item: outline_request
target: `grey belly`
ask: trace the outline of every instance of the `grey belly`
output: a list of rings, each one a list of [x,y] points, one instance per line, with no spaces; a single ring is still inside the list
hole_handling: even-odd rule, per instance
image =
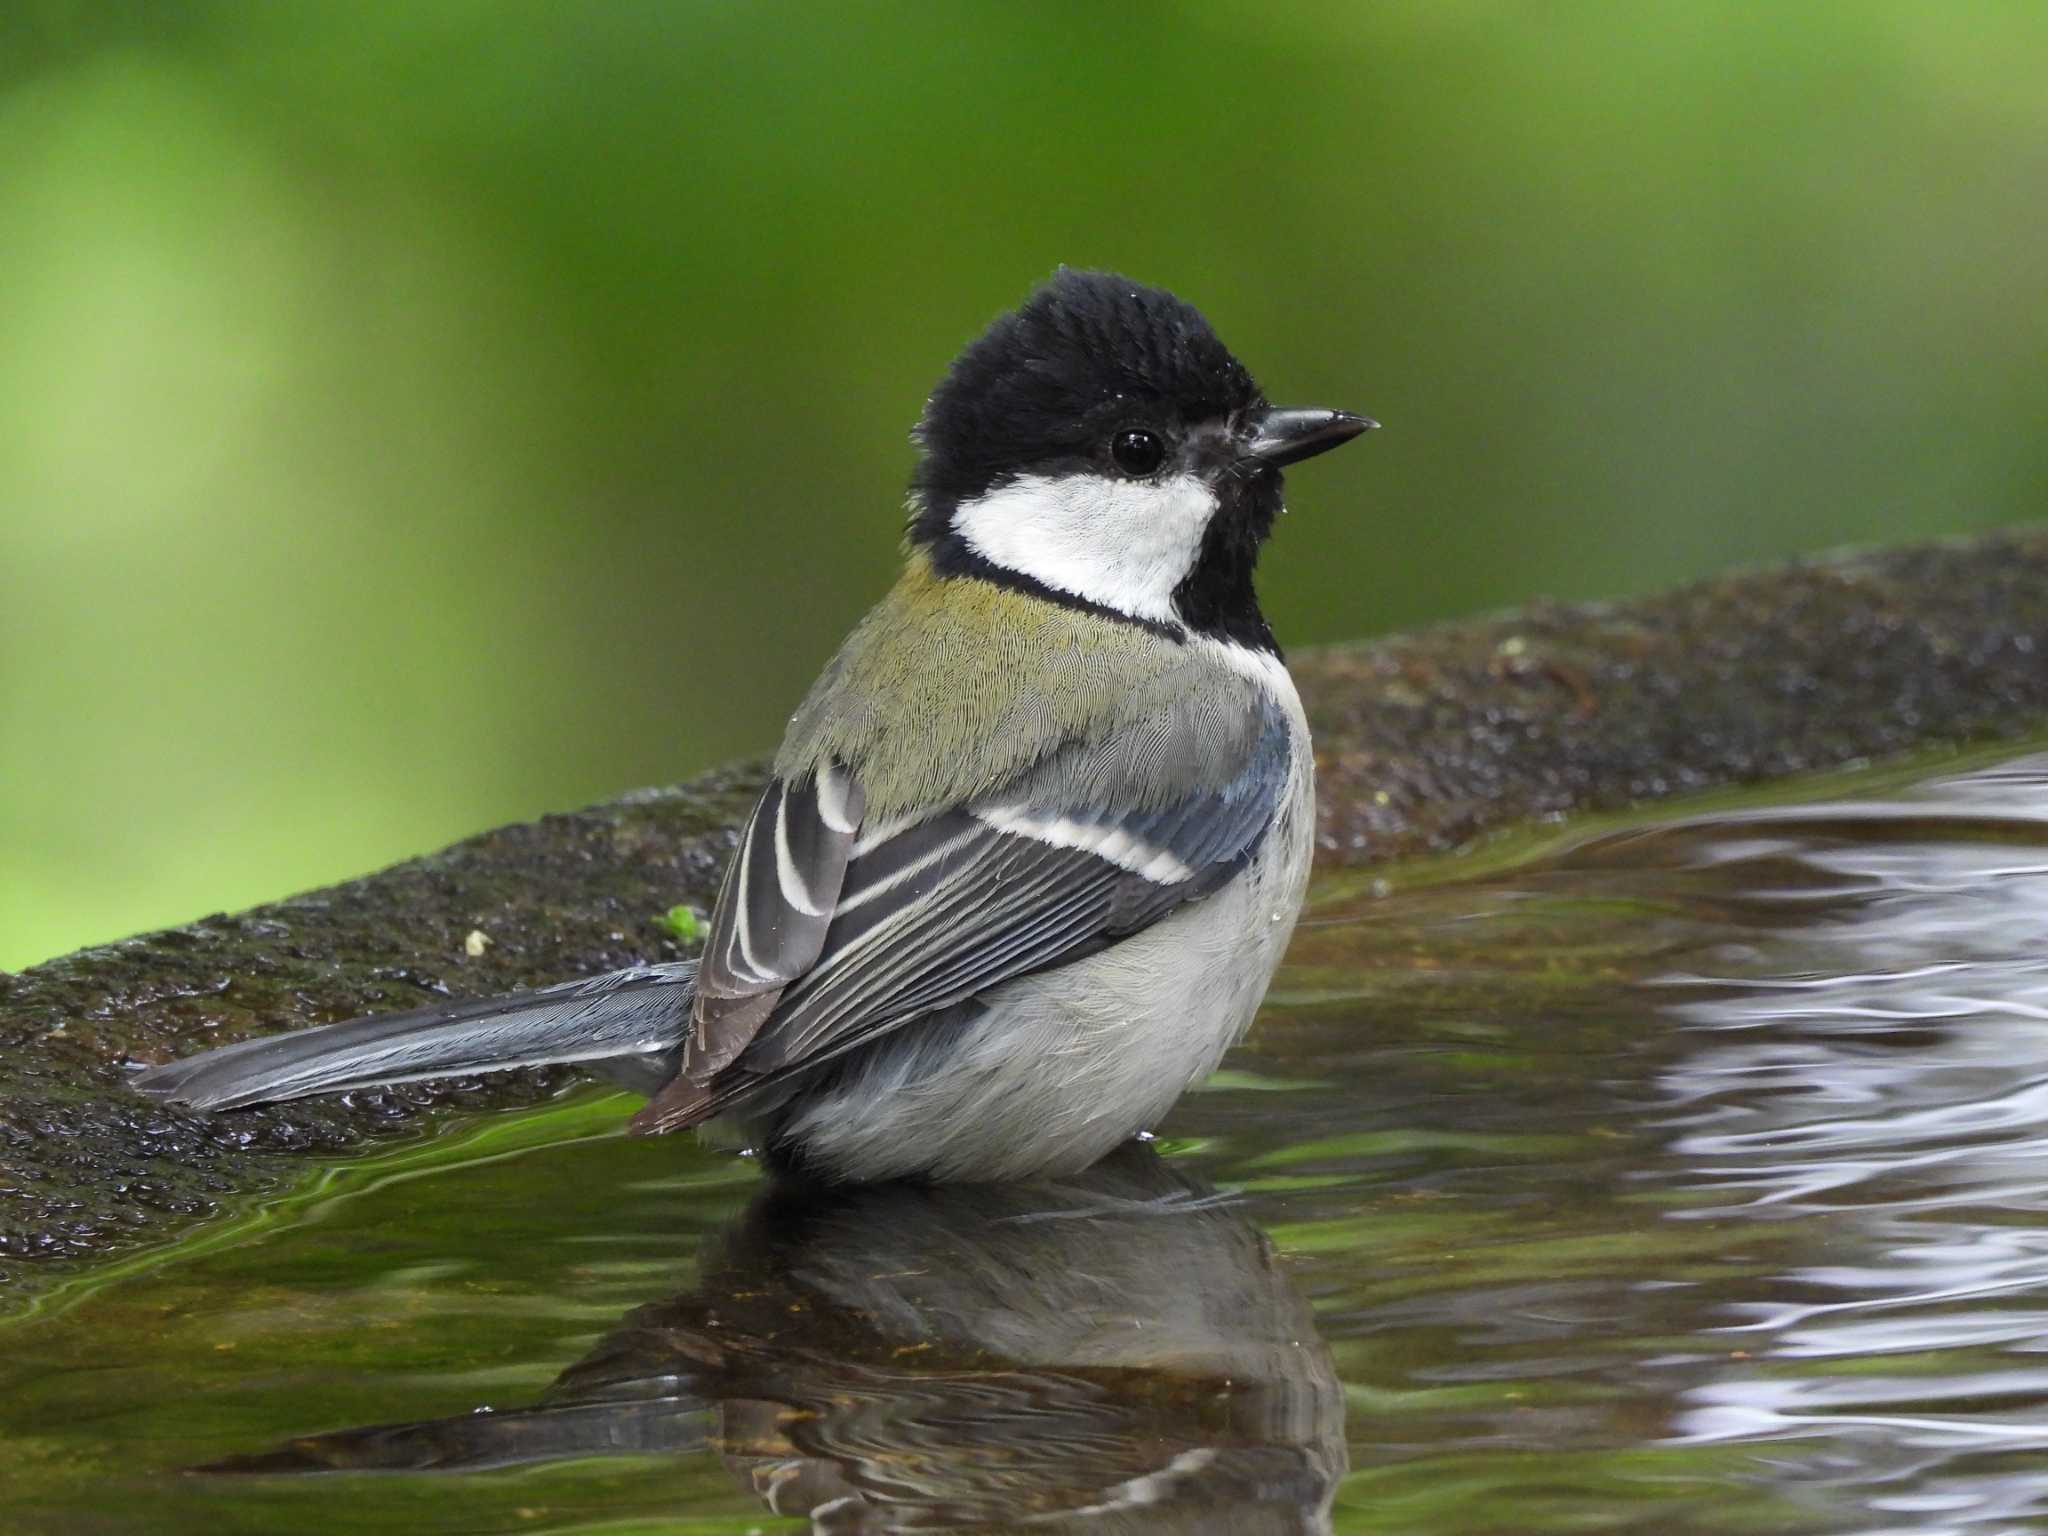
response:
[[[998,987],[967,1005],[896,1030],[781,1107],[773,1130],[821,1171],[859,1182],[914,1175],[946,1180],[986,1181],[1080,1170],[1161,1118],[1186,1089],[1209,1074],[1249,1025],[1294,926],[1308,861],[1307,816],[1284,814],[1259,857],[1232,883],[1094,956]]]

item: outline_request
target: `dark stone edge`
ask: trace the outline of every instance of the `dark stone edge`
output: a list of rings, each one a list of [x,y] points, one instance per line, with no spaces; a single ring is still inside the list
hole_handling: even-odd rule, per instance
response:
[[[24,1294],[93,1259],[168,1239],[233,1197],[280,1186],[308,1152],[335,1154],[417,1129],[442,1112],[530,1104],[560,1088],[564,1075],[530,1072],[207,1118],[167,1110],[122,1091],[128,1071],[213,1043],[456,995],[496,992],[682,953],[655,917],[678,902],[707,908],[761,771],[747,766],[469,839],[439,853],[322,891],[67,956],[0,981],[0,1293]],[[1362,863],[1449,848],[1522,820],[1639,802],[1953,744],[2013,738],[2048,726],[2048,531],[2022,530],[1939,544],[1843,555],[1727,575],[1639,601],[1546,605],[1376,642],[1307,652],[1293,662],[1318,740],[1321,851],[1327,863]],[[473,930],[491,941],[473,958],[464,945]]]
[[[1318,745],[1320,845],[1324,858],[1352,864],[1456,847],[1504,825],[1827,769],[1936,747],[2017,738],[2048,726],[2048,531],[2027,529],[1904,548],[1842,553],[1770,568],[1736,572],[1642,599],[1598,604],[1545,604],[1365,644],[1315,650],[1294,663]]]

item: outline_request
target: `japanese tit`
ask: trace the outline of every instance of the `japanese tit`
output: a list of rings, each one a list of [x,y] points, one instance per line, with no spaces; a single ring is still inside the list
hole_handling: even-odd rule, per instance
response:
[[[1339,410],[1275,408],[1195,309],[1169,293],[1109,274],[1063,270],[959,355],[919,422],[904,575],[840,648],[795,715],[718,895],[701,961],[651,965],[525,994],[355,1021],[227,1047],[142,1073],[137,1088],[177,1103],[216,1110],[370,1085],[546,1063],[584,1062],[652,1096],[632,1124],[651,1133],[725,1121],[772,1160],[829,1179],[983,1181],[1080,1170],[1158,1119],[1247,1029],[1292,930],[1311,864],[1313,802],[1311,748],[1301,705],[1253,591],[1254,562],[1282,507],[1282,467],[1344,443],[1375,424]]]

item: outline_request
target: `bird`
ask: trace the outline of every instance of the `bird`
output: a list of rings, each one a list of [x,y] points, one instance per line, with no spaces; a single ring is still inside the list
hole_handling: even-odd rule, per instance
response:
[[[1313,760],[1306,715],[1253,587],[1256,561],[1283,510],[1283,470],[1378,425],[1346,410],[1276,407],[1196,308],[1171,292],[1107,272],[1062,267],[957,355],[917,422],[901,578],[833,656],[795,713],[726,872],[696,960],[650,964],[515,995],[424,1008],[243,1042],[141,1072],[132,1085],[171,1104],[212,1111],[365,1087],[542,1064],[582,1063],[649,1097],[630,1128],[648,1134],[710,1125],[778,1167],[826,1182],[987,1182],[1078,1172],[1149,1128],[1245,1034],[1287,944],[1306,889],[1313,846]]]

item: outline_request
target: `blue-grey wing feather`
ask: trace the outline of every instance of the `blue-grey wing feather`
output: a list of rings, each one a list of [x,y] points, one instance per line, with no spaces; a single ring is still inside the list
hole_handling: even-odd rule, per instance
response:
[[[695,1029],[682,1065],[686,1077],[702,1081],[738,1057],[773,1011],[784,988],[815,964],[831,923],[863,810],[861,787],[842,769],[830,763],[799,782],[771,781],[745,828],[713,911],[694,1004]]]
[[[804,971],[779,985],[772,1008],[696,1091],[651,1106],[640,1125],[655,1129],[702,1117],[767,1079],[811,1066],[880,1032],[1025,975],[1093,954],[1225,884],[1255,854],[1275,819],[1289,780],[1292,746],[1286,717],[1261,698],[1248,708],[1237,743],[1202,742],[1210,761],[1222,758],[1228,769],[1161,797],[1161,774],[1134,779],[1129,742],[1114,745],[1124,762],[1105,764],[1105,753],[1069,744],[999,793],[859,843],[845,864],[833,912]],[[1173,751],[1170,731],[1147,751]]]

